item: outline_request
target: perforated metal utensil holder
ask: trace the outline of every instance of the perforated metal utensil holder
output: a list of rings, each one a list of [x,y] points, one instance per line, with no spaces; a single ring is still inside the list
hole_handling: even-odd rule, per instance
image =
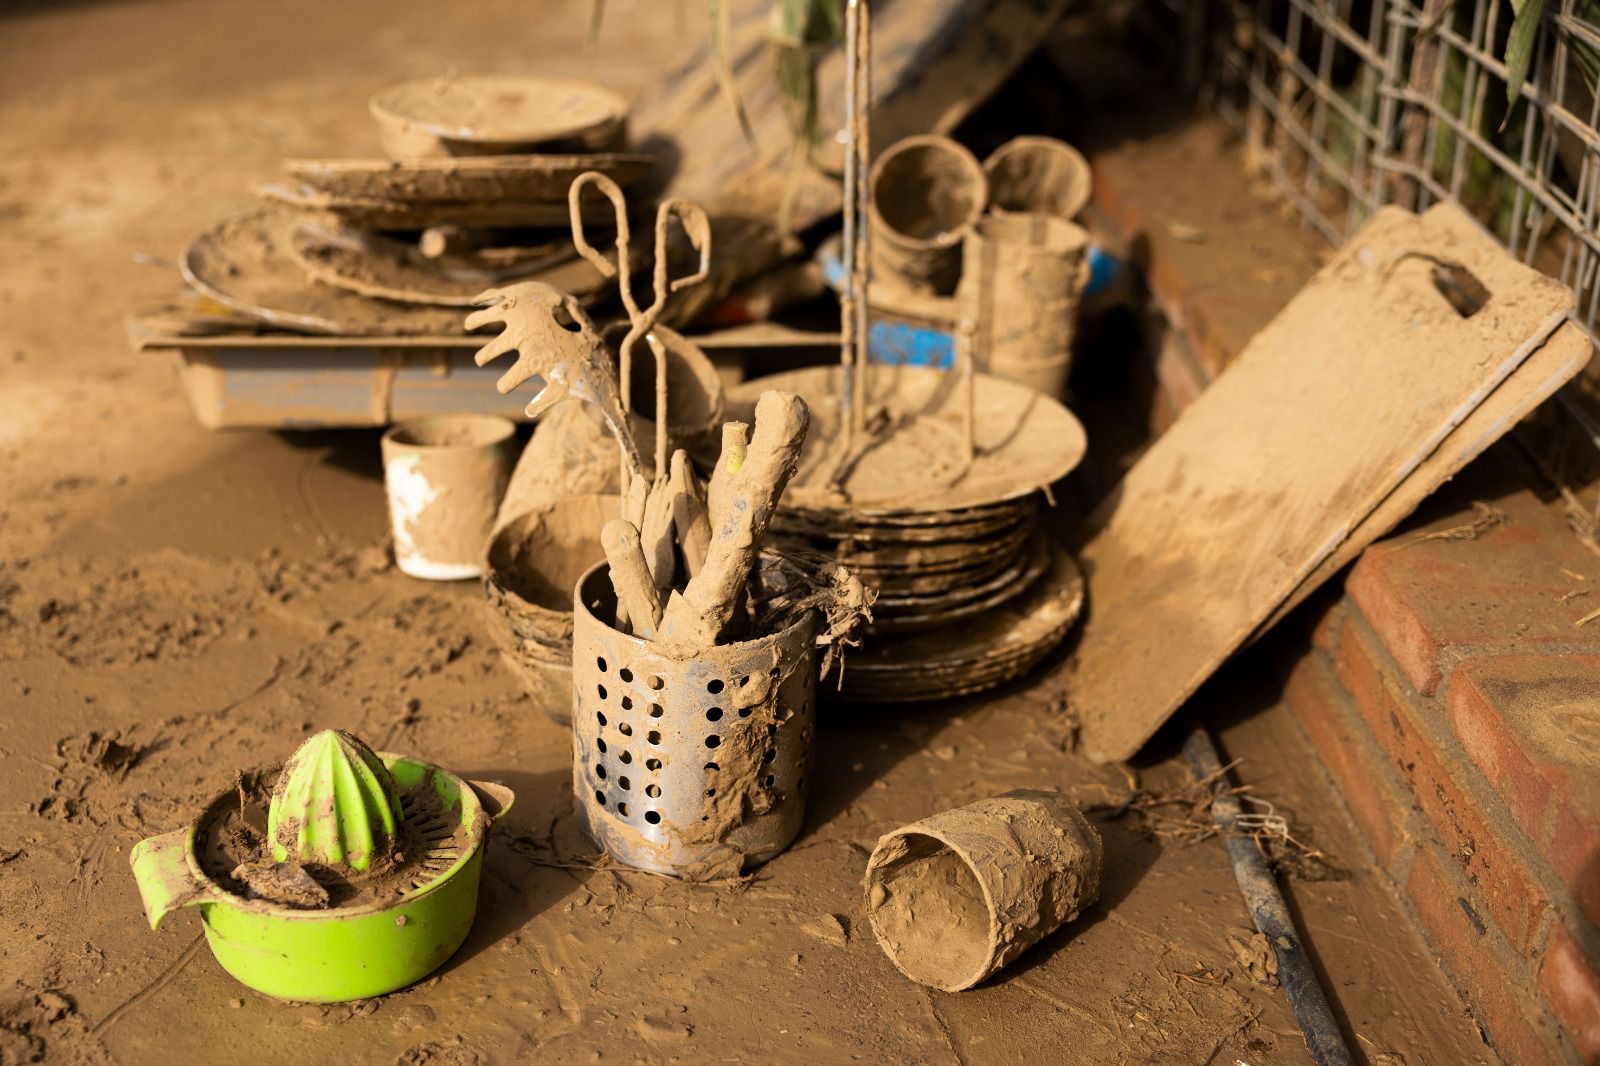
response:
[[[773,858],[796,837],[803,819],[815,724],[818,615],[809,610],[781,631],[755,640],[716,647],[684,661],[661,654],[656,645],[613,629],[615,597],[605,563],[585,573],[576,590],[574,622],[574,785],[580,822],[590,837],[611,856],[626,865],[699,880],[730,876]]]

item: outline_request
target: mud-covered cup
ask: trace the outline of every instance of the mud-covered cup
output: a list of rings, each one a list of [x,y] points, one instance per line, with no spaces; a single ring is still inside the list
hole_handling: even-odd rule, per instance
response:
[[[1044,215],[1068,221],[1076,220],[1091,198],[1092,176],[1088,162],[1076,149],[1056,139],[1039,136],[1021,136],[1003,145],[987,158],[983,164],[989,185],[991,211],[998,215]]]
[[[394,425],[382,438],[384,476],[397,565],[406,575],[431,580],[457,580],[481,576],[486,544],[508,479],[515,426],[509,419],[485,415],[451,415],[415,419]]]
[[[874,934],[894,965],[913,981],[945,991],[960,991],[985,980],[1094,902],[1098,897],[1102,859],[1101,838],[1068,797],[1050,791],[1018,790],[925,818],[881,837],[869,860],[865,879],[868,911]]]
[[[906,138],[887,149],[874,164],[869,175],[869,221],[871,228],[871,267],[874,278],[919,291],[948,294],[954,290],[961,271],[961,243],[985,209],[988,199],[987,179],[981,165],[965,147],[946,137],[928,135]]]
[[[992,214],[980,220],[965,241],[958,304],[963,329],[970,334],[976,366],[996,376],[1015,381],[1057,399],[1063,398],[1071,367],[1073,343],[1082,291],[1089,278],[1088,233],[1074,223],[1044,214]]]

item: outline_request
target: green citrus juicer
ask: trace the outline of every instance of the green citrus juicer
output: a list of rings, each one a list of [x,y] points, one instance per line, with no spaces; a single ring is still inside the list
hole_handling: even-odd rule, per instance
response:
[[[466,780],[420,759],[374,751],[348,732],[328,730],[309,738],[283,766],[249,775],[259,793],[274,780],[264,827],[260,823],[260,802],[250,803],[244,784],[217,797],[187,827],[143,840],[131,852],[130,860],[152,930],[176,908],[197,906],[211,951],[224,969],[247,986],[275,998],[308,1002],[336,1002],[377,996],[417,982],[442,965],[463,942],[473,922],[487,832],[513,805],[512,791],[498,784]],[[254,860],[234,863],[243,842],[249,842]]]

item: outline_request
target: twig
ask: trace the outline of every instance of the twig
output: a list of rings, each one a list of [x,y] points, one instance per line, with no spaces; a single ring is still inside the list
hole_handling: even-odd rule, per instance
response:
[[[167,985],[181,972],[196,955],[204,941],[204,933],[197,933],[191,942],[172,963],[152,980],[111,1011],[91,1029],[91,1035],[99,1036],[123,1017],[130,1009]]]
[[[1278,813],[1271,802],[1252,795],[1249,786],[1227,786],[1226,774],[1240,763],[1236,759],[1214,773],[1171,792],[1158,792],[1138,787],[1130,777],[1129,790],[1119,801],[1086,805],[1083,811],[1110,822],[1131,814],[1138,818],[1140,830],[1150,838],[1192,844],[1219,836],[1249,838],[1275,868],[1286,864],[1297,870],[1302,863],[1328,864],[1325,854],[1298,839],[1291,833],[1288,820]],[[1214,805],[1225,798],[1236,804],[1248,803],[1261,809],[1242,812],[1224,827],[1214,816]],[[1182,809],[1176,816],[1165,811],[1174,807]]]
[[[1472,540],[1507,521],[1507,515],[1497,508],[1483,501],[1473,501],[1472,505],[1478,516],[1471,522],[1441,530],[1417,535],[1395,549],[1402,550],[1426,541],[1443,540]]]

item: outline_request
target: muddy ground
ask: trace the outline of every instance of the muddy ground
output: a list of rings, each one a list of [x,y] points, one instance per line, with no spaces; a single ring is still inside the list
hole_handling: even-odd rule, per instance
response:
[[[871,941],[859,886],[868,850],[881,832],[934,811],[1009,788],[1060,786],[1087,802],[1122,796],[1128,778],[1074,755],[1055,686],[1046,682],[947,707],[825,710],[808,822],[797,844],[741,887],[699,887],[597,865],[570,816],[568,738],[522,693],[494,647],[478,588],[415,583],[385,564],[376,433],[209,433],[194,423],[166,357],[129,354],[119,317],[178,284],[170,265],[189,232],[248,202],[247,183],[274,175],[278,157],[376,148],[364,100],[386,81],[456,68],[583,73],[583,3],[474,4],[478,17],[446,23],[433,3],[81,2],[0,14],[0,869],[0,1061],[156,1063],[637,1061],[1302,1063],[1308,1060],[1281,991],[1257,980],[1236,942],[1248,922],[1220,845],[1148,840],[1129,819],[1106,823],[1102,902],[987,985],[965,994],[931,993],[902,979]],[[237,985],[210,959],[192,911],[149,931],[126,862],[134,841],[179,826],[240,769],[283,757],[307,732],[330,725],[513,787],[519,802],[491,845],[478,921],[464,949],[431,981],[384,999],[326,1008],[271,1002]],[[1293,897],[1360,1054],[1376,1064],[1492,1061],[1467,1016],[1375,878],[1343,807],[1268,687],[1239,697],[1246,712],[1223,736],[1245,775],[1333,864],[1333,878],[1292,883]],[[615,4],[601,44],[611,84],[628,94],[644,93],[677,41],[673,4]],[[1170,756],[1138,768],[1145,786],[1176,787],[1186,776]],[[1235,674],[1253,677],[1279,644]]]

